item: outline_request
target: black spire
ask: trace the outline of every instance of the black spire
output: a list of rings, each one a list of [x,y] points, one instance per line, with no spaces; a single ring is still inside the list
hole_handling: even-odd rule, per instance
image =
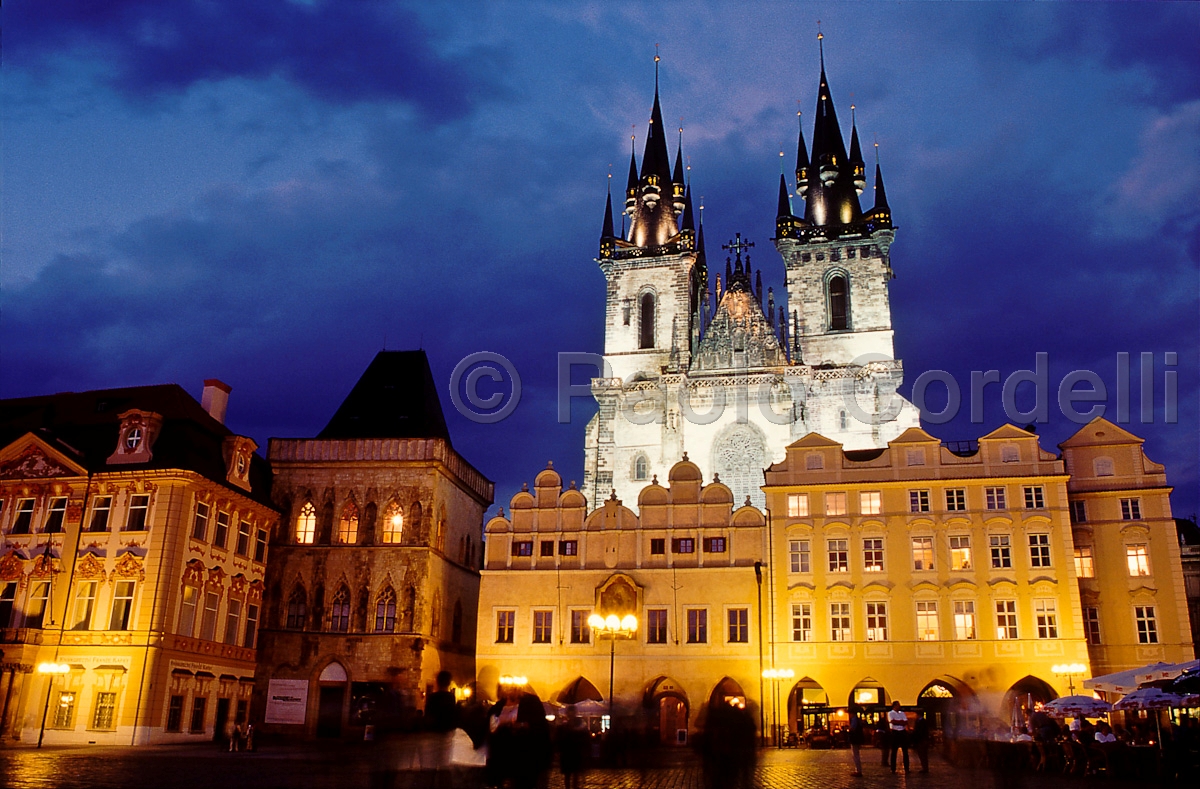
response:
[[[877,161],[875,176],[875,204],[870,214],[872,219],[879,225],[891,227],[891,217],[890,208],[887,201],[886,193],[879,163]]]
[[[806,199],[805,220],[814,225],[843,225],[861,220],[861,211],[855,190],[853,168],[848,160],[824,66],[822,42],[821,68],[807,189],[797,186]],[[818,34],[819,41],[823,41],[823,35]]]
[[[682,220],[682,230],[695,230],[693,211],[690,190],[690,186],[685,188],[684,201],[684,210]]]
[[[635,154],[633,150],[634,144],[634,140],[631,136],[631,158],[626,190],[626,213],[632,213],[636,205],[637,195],[638,177]]]
[[[672,177],[673,184],[684,185],[684,172],[682,158],[682,129],[680,129],[679,136],[679,142]]]
[[[798,134],[796,171],[797,193],[802,196],[807,192],[809,179],[809,172],[810,168],[808,154],[802,128],[802,112],[797,112],[799,129]]]
[[[778,204],[777,217],[788,217],[792,216],[792,209],[788,192],[785,176],[781,173],[779,185]]]
[[[849,161],[852,172],[854,186],[857,194],[861,194],[865,186],[865,165],[862,155],[854,115],[855,105],[852,104],[852,134]]]
[[[612,206],[611,193],[611,189],[607,195],[605,212],[602,229],[601,241],[614,238],[614,227]]]
[[[656,175],[660,178],[660,187],[664,187],[671,179],[669,156],[665,135],[660,105],[657,81],[657,61],[656,64],[656,85],[651,117],[643,156],[641,176]]]

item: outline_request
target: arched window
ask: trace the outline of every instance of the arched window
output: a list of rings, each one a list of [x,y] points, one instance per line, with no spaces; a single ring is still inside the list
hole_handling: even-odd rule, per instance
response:
[[[307,595],[303,586],[297,585],[293,590],[288,600],[286,622],[284,626],[288,629],[299,630],[304,629],[307,610]]]
[[[828,291],[830,326],[830,330],[844,330],[848,328],[848,302],[847,279],[842,275],[837,275],[828,280]]]
[[[344,544],[352,544],[357,542],[358,534],[359,517],[356,505],[352,502],[348,502],[344,508],[339,522],[338,537],[338,541]]]
[[[651,293],[646,293],[641,296],[639,314],[640,323],[639,348],[644,349],[651,349],[655,347],[655,296]]]
[[[648,477],[649,471],[647,458],[643,455],[639,455],[635,460],[634,469],[634,479],[637,481],[645,481]]]
[[[295,535],[297,544],[312,544],[315,538],[316,518],[316,514],[315,509],[311,502],[306,502],[303,506],[297,519]]]
[[[453,611],[451,640],[456,645],[461,642],[463,621],[463,611],[461,601],[456,600]]]
[[[394,632],[396,625],[396,595],[392,587],[387,587],[379,596],[376,607],[374,631],[379,632]]]
[[[351,600],[350,593],[347,587],[343,585],[338,589],[333,598],[330,610],[331,610],[330,629],[334,632],[348,632],[350,622]]]
[[[382,542],[385,544],[397,544],[401,543],[403,535],[404,518],[403,511],[398,503],[393,502],[388,506],[383,523],[382,536]]]
[[[839,412],[839,429],[845,431],[848,427],[848,421],[846,412],[844,410]]]

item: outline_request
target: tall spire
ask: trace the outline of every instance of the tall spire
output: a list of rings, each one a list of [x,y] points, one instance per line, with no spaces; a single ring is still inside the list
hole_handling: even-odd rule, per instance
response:
[[[638,179],[636,156],[634,148],[636,136],[631,134],[631,154],[629,171],[626,190],[626,213],[632,214],[636,206]]]
[[[614,238],[614,228],[612,204],[611,193],[611,185],[606,200],[606,205],[601,237],[602,242],[607,239]]]
[[[852,172],[854,188],[860,196],[865,187],[865,166],[862,155],[856,126],[855,105],[852,103],[852,135],[849,162]]]
[[[802,112],[798,110],[797,115],[799,128],[797,149],[796,172],[797,194],[804,197],[808,189],[810,165],[803,132]]]
[[[789,217],[793,215],[785,176],[781,173],[779,183],[778,204],[777,217]]]
[[[660,104],[658,75],[660,58],[656,49],[655,62],[655,91],[648,133],[643,156],[641,176],[655,175],[659,176],[661,188],[671,181],[669,154],[665,137],[665,131]]]
[[[685,188],[684,199],[684,205],[681,230],[695,230],[693,211],[689,186]]]
[[[853,179],[853,169],[848,159],[823,61],[823,34],[818,34],[821,51],[821,68],[814,125],[812,149],[806,190],[798,189],[806,198],[805,220],[817,226],[850,224],[861,219],[861,208],[858,202]]]

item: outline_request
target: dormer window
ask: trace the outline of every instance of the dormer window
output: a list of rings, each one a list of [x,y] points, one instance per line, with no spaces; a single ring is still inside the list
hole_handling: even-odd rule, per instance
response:
[[[251,489],[249,474],[253,454],[258,445],[252,439],[242,436],[227,436],[224,440],[223,452],[227,465],[227,481],[234,485],[248,491]]]
[[[162,417],[156,413],[134,409],[120,414],[118,418],[121,420],[118,433],[118,440],[115,451],[107,460],[109,465],[146,463],[152,461],[152,449],[162,424]]]
[[[126,448],[132,451],[137,449],[141,443],[143,434],[141,429],[137,427],[132,427],[126,435],[125,442]]]

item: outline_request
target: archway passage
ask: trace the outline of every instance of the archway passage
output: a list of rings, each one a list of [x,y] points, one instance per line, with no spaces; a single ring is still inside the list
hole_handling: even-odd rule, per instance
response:
[[[790,731],[800,734],[812,728],[827,728],[830,709],[827,692],[818,682],[807,676],[797,681],[791,690],[788,699],[788,724]]]
[[[744,691],[738,683],[729,677],[725,677],[715,686],[710,696],[709,702],[710,706],[727,705],[744,709],[746,705],[746,697]]]
[[[1011,725],[1018,726],[1025,725],[1029,716],[1042,705],[1054,699],[1058,695],[1048,683],[1034,676],[1028,675],[1012,685],[1006,693],[1001,708],[1002,712],[1007,711],[1011,719]]]
[[[589,700],[598,702],[605,700],[593,683],[581,676],[567,685],[557,696],[558,703],[565,705],[574,704]]]
[[[661,675],[650,684],[644,697],[643,704],[647,711],[648,723],[651,730],[657,729],[656,740],[663,745],[686,745],[689,715],[689,704],[686,694],[674,680]]]
[[[886,706],[892,702],[886,690],[880,682],[870,677],[865,677],[852,689],[847,700],[847,704],[855,703],[869,712],[874,707]]]
[[[343,725],[346,696],[347,673],[343,665],[335,661],[324,667],[318,679],[318,710],[316,728],[316,735],[320,737],[335,738],[340,737]]]
[[[973,694],[965,684],[951,679],[935,679],[927,684],[918,694],[917,703],[925,715],[931,729],[943,731],[955,731],[958,727],[958,716],[964,712],[973,698]]]

